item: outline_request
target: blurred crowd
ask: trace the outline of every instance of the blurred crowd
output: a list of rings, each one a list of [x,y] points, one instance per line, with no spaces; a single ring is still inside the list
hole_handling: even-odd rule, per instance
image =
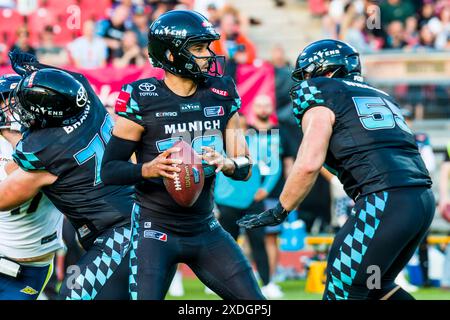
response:
[[[0,29],[0,66],[8,65],[7,52],[17,47],[23,51],[37,55],[38,59],[44,63],[60,66],[72,65],[80,68],[91,69],[112,65],[119,68],[131,65],[142,66],[147,62],[147,38],[148,28],[153,21],[162,14],[173,9],[190,9],[198,11],[206,15],[222,35],[221,40],[213,45],[213,49],[216,53],[226,55],[232,71],[234,63],[252,64],[256,56],[255,46],[244,34],[251,20],[243,17],[238,10],[226,4],[225,0],[207,1],[182,0],[134,1],[129,0],[117,1],[102,1],[96,10],[84,0],[60,0],[58,6],[54,5],[55,0],[27,1],[28,8],[21,8],[21,0],[13,1],[1,1],[0,3],[0,15],[3,25]],[[75,5],[74,10],[71,17],[70,5]],[[10,21],[16,28],[6,26]],[[27,15],[21,15],[22,11],[26,11]]]
[[[324,36],[339,39],[350,43],[362,53],[368,53],[386,49],[392,49],[408,51],[421,50],[450,50],[450,0],[415,0],[411,1],[399,0],[358,0],[354,1],[346,0],[332,0],[330,1],[323,1],[322,6],[323,32]]]

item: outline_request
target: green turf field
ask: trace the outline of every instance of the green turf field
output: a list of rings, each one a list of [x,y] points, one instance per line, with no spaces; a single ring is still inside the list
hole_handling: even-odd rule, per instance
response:
[[[172,300],[216,300],[220,298],[216,294],[210,295],[204,293],[204,286],[198,279],[183,279],[185,294],[183,297],[172,297],[168,295],[165,299]],[[321,300],[321,294],[313,294],[305,293],[304,289],[305,287],[305,280],[292,280],[280,283],[279,283],[285,295],[284,300]],[[450,300],[450,291],[445,291],[438,288],[424,288],[412,294],[417,300]]]

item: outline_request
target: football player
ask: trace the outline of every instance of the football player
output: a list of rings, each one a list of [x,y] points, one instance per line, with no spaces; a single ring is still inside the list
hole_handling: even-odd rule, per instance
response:
[[[84,76],[41,65],[32,58],[19,53],[12,53],[11,58],[13,66],[23,77],[11,94],[8,104],[8,108],[26,130],[14,153],[13,157],[19,168],[6,178],[0,185],[0,210],[9,210],[17,207],[36,196],[41,190],[59,210],[65,214],[76,230],[78,238],[86,253],[74,267],[70,268],[61,289],[61,296],[66,299],[128,299],[128,253],[130,234],[130,216],[132,209],[132,191],[130,187],[103,185],[100,176],[100,168],[105,146],[110,138],[113,124],[109,115]]]
[[[244,217],[238,224],[248,228],[279,224],[285,219],[289,212],[297,207],[309,192],[323,164],[336,174],[344,186],[346,192],[356,203],[351,216],[337,234],[328,257],[327,282],[323,299],[412,299],[411,295],[393,283],[396,277],[409,260],[426,233],[433,218],[435,209],[434,197],[430,188],[432,183],[427,170],[417,148],[414,137],[405,122],[398,105],[388,94],[364,82],[361,73],[360,57],[356,50],[345,43],[334,40],[321,40],[306,47],[298,58],[292,77],[299,82],[291,91],[294,113],[303,131],[304,135],[294,167],[285,185],[277,206],[258,215]],[[379,281],[370,282],[369,276],[379,275]]]
[[[132,240],[130,287],[133,299],[145,299],[158,300],[164,298],[174,275],[178,263],[186,263],[194,272],[200,280],[224,299],[263,299],[250,265],[235,241],[219,224],[213,215],[213,198],[212,187],[216,173],[221,171],[226,175],[238,180],[246,180],[250,174],[250,163],[245,138],[239,128],[239,115],[240,99],[232,79],[228,77],[220,77],[219,58],[208,48],[211,42],[220,38],[207,19],[196,12],[179,10],[166,13],[153,22],[149,32],[149,55],[154,66],[163,68],[166,72],[164,80],[149,78],[125,85],[117,100],[116,112],[119,116],[103,160],[102,179],[107,184],[135,184],[137,199],[132,218],[133,235]],[[175,173],[180,172],[178,159],[167,159],[168,155],[177,150],[172,145],[179,140],[187,141],[204,158],[205,185],[197,201],[189,208],[183,207],[174,202],[163,183],[163,177],[173,179]],[[139,165],[135,165],[127,161],[136,150]]]
[[[53,263],[56,251],[64,247],[62,239],[62,229],[63,217],[46,196],[39,192],[33,199],[10,211],[0,212],[0,300],[36,300],[45,287],[53,272]],[[9,95],[21,79],[18,75],[11,74],[0,77],[0,182],[18,168],[12,160],[13,148],[21,137],[19,125],[10,118],[10,114],[5,109]]]

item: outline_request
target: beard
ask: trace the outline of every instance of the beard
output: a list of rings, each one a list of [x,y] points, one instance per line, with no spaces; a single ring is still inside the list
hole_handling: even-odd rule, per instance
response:
[[[256,117],[259,121],[264,122],[268,122],[270,117],[270,115],[256,115]]]

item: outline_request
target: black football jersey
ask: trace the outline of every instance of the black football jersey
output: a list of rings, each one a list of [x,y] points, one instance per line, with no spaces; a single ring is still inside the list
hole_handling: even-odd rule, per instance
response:
[[[30,129],[24,132],[22,140],[18,143],[14,157],[15,162],[26,171],[45,170],[59,177],[54,184],[44,187],[43,191],[58,209],[66,215],[77,231],[80,241],[84,246],[94,239],[103,231],[111,227],[124,225],[130,222],[131,213],[133,202],[133,187],[115,186],[104,186],[99,175],[105,146],[111,137],[113,124],[112,119],[93,91],[86,78],[79,74],[72,74],[82,83],[88,92],[89,100],[84,113],[80,118],[78,122],[71,126],[40,129]]]
[[[316,106],[324,106],[332,110],[335,115],[335,122],[325,163],[326,167],[338,176],[348,195],[354,198],[359,194],[363,195],[382,190],[398,187],[431,185],[431,179],[418,150],[414,136],[406,124],[396,102],[388,94],[365,83],[350,79],[337,79],[321,77],[303,81],[292,90],[294,113],[300,125],[304,114],[309,109]]]
[[[145,79],[123,86],[116,105],[116,113],[121,116],[133,121],[145,128],[140,144],[136,152],[138,163],[150,162],[162,152],[172,147],[175,142],[183,140],[190,144],[198,154],[202,154],[202,146],[209,146],[222,153],[224,149],[224,133],[228,121],[240,107],[240,100],[233,81],[229,76],[221,78],[212,78],[199,85],[195,93],[187,97],[178,96],[169,89],[162,80],[154,78]],[[205,181],[204,188],[198,199],[192,207],[186,208],[178,205],[166,190],[162,179],[150,179],[136,185],[138,204],[152,214],[153,219],[169,223],[176,218],[175,225],[192,225],[206,221],[212,216],[213,202],[212,186],[215,176],[214,172],[215,168],[204,163]]]

